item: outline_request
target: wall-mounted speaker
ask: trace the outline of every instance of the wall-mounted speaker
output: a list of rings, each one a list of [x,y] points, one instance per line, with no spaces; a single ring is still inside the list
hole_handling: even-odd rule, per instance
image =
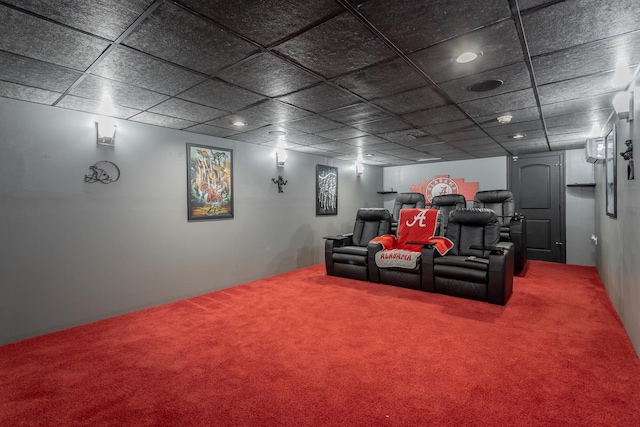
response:
[[[595,138],[591,139],[586,139],[585,152],[586,161],[590,163],[599,164],[604,163],[605,159],[605,138]]]

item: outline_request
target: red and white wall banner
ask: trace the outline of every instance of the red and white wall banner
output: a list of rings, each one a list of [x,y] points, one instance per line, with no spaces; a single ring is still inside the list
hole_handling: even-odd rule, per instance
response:
[[[414,184],[410,186],[410,191],[424,194],[428,205],[430,205],[434,196],[449,194],[463,194],[468,202],[473,199],[479,187],[479,182],[466,182],[461,178],[450,178],[449,175],[435,175],[433,179],[429,180],[425,180],[420,184]]]

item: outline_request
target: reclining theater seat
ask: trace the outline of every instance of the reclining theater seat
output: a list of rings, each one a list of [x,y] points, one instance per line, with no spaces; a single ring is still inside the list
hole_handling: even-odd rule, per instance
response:
[[[452,210],[457,209],[466,208],[466,200],[464,195],[460,194],[447,194],[443,195],[434,196],[431,203],[431,208],[440,210],[442,212],[442,216],[440,231],[441,235],[445,235],[449,214]]]
[[[397,194],[392,212],[391,234],[397,235],[397,231],[400,212],[402,209],[413,208],[425,208],[426,204],[425,197],[422,193],[412,192],[406,192]]]
[[[495,211],[501,223],[501,241],[509,242],[513,242],[515,251],[514,258],[514,273],[519,276],[524,269],[527,262],[526,245],[526,223],[524,217],[515,212],[515,204],[513,196],[511,192],[507,190],[491,190],[487,191],[478,191],[474,197],[473,207],[491,209]]]
[[[327,275],[343,277],[367,281],[368,279],[367,262],[368,258],[367,247],[369,241],[377,236],[390,233],[391,216],[387,209],[379,208],[361,208],[357,212],[353,233],[325,238],[325,260]]]
[[[446,237],[454,243],[453,247],[445,256],[439,256],[435,250],[423,251],[422,259],[423,290],[488,302],[494,304],[505,305],[512,293],[514,252],[512,242],[500,242],[500,223],[494,211],[487,209],[465,209],[453,210],[450,214]]]
[[[418,290],[422,290],[422,278],[421,255],[423,251],[432,251],[431,247],[420,244],[413,244],[413,242],[428,242],[437,234],[440,223],[441,212],[436,210],[412,208],[401,210],[397,238],[392,235],[386,235],[369,242],[369,258],[368,265],[370,282],[380,283]]]

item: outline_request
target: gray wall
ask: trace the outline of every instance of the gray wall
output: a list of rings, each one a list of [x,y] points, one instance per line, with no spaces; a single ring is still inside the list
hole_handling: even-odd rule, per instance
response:
[[[115,150],[96,145],[93,115],[0,98],[0,344],[191,296],[323,262],[323,236],[351,231],[357,207],[382,207],[382,168],[369,166],[358,179],[351,163],[290,151],[285,169],[277,169],[272,148],[119,120]],[[186,217],[186,142],[234,149],[235,218],[231,219],[188,223]],[[319,163],[339,167],[339,216],[315,216],[315,165]],[[112,160],[123,170],[119,182],[107,185],[82,182],[89,166],[100,160]],[[270,179],[281,174],[289,181],[281,195]]]
[[[596,185],[596,203],[595,210],[598,245],[596,251],[596,261],[597,269],[612,302],[638,354],[640,354],[640,185],[640,176],[634,180],[626,180],[626,162],[616,153],[618,161],[617,168],[617,220],[607,216],[605,212],[605,172],[604,165],[597,165],[595,169]],[[636,107],[634,121],[615,120],[617,135],[617,153],[625,150],[624,140],[633,139],[636,151],[640,150],[640,119],[639,108]],[[640,99],[637,90],[634,95],[634,104],[640,106]],[[636,173],[640,171],[636,163]]]
[[[566,263],[575,265],[596,266],[596,246],[590,237],[595,234],[595,187],[573,187],[569,184],[581,184],[594,183],[594,165],[585,161],[585,152],[582,148],[578,150],[566,150],[565,155],[565,180],[567,184],[565,196],[566,204]]]
[[[407,166],[385,167],[383,173],[385,190],[393,189],[399,192],[408,192],[411,184],[418,184],[425,180],[432,179],[435,175],[448,174],[450,178],[461,178],[468,182],[479,182],[479,190],[507,189],[507,157],[494,157],[491,158],[431,163],[425,163]],[[384,205],[387,209],[392,210],[395,199],[394,194],[385,196]],[[468,206],[472,205],[472,201],[468,201]]]

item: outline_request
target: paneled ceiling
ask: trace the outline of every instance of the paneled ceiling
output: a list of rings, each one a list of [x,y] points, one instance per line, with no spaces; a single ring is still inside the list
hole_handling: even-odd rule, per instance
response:
[[[615,93],[628,85],[640,61],[640,0],[457,0],[233,0],[65,0],[0,0],[0,96],[267,146],[283,144],[290,150],[385,166],[413,164],[434,159],[444,161],[541,152],[583,147],[586,138],[600,130],[612,113],[611,101]],[[471,91],[470,86],[491,80],[502,80],[500,87],[480,92]],[[467,50],[480,55],[473,62],[457,63],[456,57]],[[499,124],[497,116],[512,115],[510,124]],[[242,128],[231,124],[238,119],[247,123]],[[284,139],[272,131],[286,131]],[[628,75],[617,80],[622,69]]]

